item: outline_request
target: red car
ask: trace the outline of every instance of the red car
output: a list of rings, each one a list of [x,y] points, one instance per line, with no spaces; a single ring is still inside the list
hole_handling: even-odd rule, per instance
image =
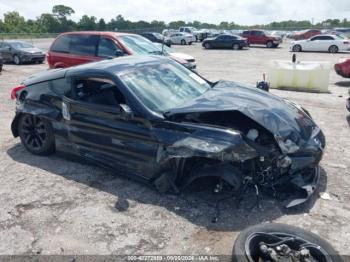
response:
[[[350,59],[341,59],[343,60],[333,66],[337,74],[341,76],[346,78],[350,78]]]
[[[282,38],[277,36],[268,35],[265,31],[261,30],[248,30],[242,32],[241,36],[247,39],[249,44],[266,45],[266,47],[270,48],[277,47],[281,42],[282,44]]]
[[[292,37],[294,40],[299,40],[308,39],[316,35],[322,34],[323,33],[319,30],[314,29],[311,29],[307,30],[303,30],[295,33]]]
[[[85,32],[70,32],[61,34],[55,39],[50,48],[47,56],[47,60],[50,68],[64,68],[85,63],[118,57],[126,55],[162,54],[160,48],[140,35],[125,33],[107,32],[87,31]],[[193,63],[188,63],[188,61],[172,57],[175,60],[193,71]]]

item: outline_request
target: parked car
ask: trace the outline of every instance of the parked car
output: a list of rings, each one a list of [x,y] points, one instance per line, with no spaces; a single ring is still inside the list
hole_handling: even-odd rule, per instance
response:
[[[193,35],[195,38],[195,42],[196,42],[201,39],[202,39],[204,38],[200,36],[201,32],[195,28],[194,27],[190,27],[186,26],[185,27],[181,27],[179,28],[179,32],[186,33]]]
[[[146,38],[152,42],[155,43],[163,43],[169,47],[171,46],[171,40],[167,37],[166,37],[159,33],[153,32],[143,32],[145,33],[140,33],[140,35]]]
[[[43,63],[45,59],[45,54],[43,51],[29,43],[22,41],[1,41],[0,44],[0,53],[3,58],[4,62],[12,62],[18,65],[22,63],[31,63],[36,62]]]
[[[159,47],[159,51],[160,50],[166,54],[167,54],[176,61],[178,59],[187,61],[187,64],[184,64],[185,67],[193,71],[196,71],[196,67],[197,67],[195,58],[194,57],[184,53],[180,53],[175,51],[171,48],[167,46],[162,46],[162,44],[157,43],[155,44]]]
[[[344,59],[344,58],[340,60],[339,63],[335,64],[334,67],[335,70],[337,74],[345,78],[350,78],[350,59]]]
[[[2,71],[3,67],[3,59],[0,53],[0,73]]]
[[[53,42],[49,50],[47,58],[50,68],[63,68],[77,65],[85,63],[129,55],[162,54],[157,46],[147,39],[139,35],[133,34],[110,32],[101,32],[94,31],[90,32],[72,32],[60,34]],[[188,65],[187,61],[175,58],[176,61],[184,65]]]
[[[315,192],[320,174],[319,164],[325,145],[325,137],[305,109],[289,101],[253,87],[227,81],[210,82],[165,56],[147,56],[132,56],[102,61],[59,70],[48,70],[25,80],[22,85],[12,89],[11,97],[16,100],[16,114],[11,125],[12,132],[15,138],[19,136],[24,147],[30,152],[37,155],[47,155],[57,150],[74,154],[113,171],[148,182],[161,192],[181,191],[199,178],[211,177],[218,180],[213,187],[221,183],[235,191],[251,184],[256,190],[270,192],[281,200],[287,197],[284,206],[289,207],[303,203]]]
[[[249,44],[264,45],[268,48],[276,48],[282,42],[282,38],[278,36],[273,36],[268,34],[262,30],[246,30],[245,32],[244,30],[241,36],[247,39]]]
[[[317,51],[334,53],[346,51],[350,49],[350,41],[347,39],[342,38],[335,35],[317,35],[305,40],[300,40],[291,42],[290,48],[292,52],[311,51]]]
[[[175,32],[177,33],[170,34],[169,37],[171,41],[172,44],[190,45],[194,42],[196,42],[196,39],[194,35],[186,33],[179,32]]]
[[[316,35],[322,34],[323,33],[319,30],[315,29],[307,29],[309,30],[304,30],[295,32],[291,37],[291,38],[295,40],[299,40],[308,39]]]
[[[223,34],[213,38],[209,38],[205,39],[202,43],[202,45],[205,49],[216,48],[228,48],[236,50],[237,50],[241,49],[249,45],[248,44],[247,39],[240,37],[242,36],[226,34]]]

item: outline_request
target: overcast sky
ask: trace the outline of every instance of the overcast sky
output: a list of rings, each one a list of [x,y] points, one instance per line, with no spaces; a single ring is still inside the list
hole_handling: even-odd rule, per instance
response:
[[[196,20],[203,22],[218,23],[222,21],[228,21],[247,25],[267,23],[274,21],[281,21],[290,19],[297,20],[309,20],[314,19],[314,22],[318,22],[328,18],[346,18],[350,21],[350,0],[131,0],[34,0],[0,0],[0,19],[5,12],[15,10],[27,18],[35,18],[45,12],[51,12],[53,5],[62,4],[72,7],[76,12],[71,18],[76,21],[84,14],[96,16],[98,18],[103,18],[107,21],[121,13],[126,18],[133,21],[144,20],[148,21],[157,20],[161,20],[167,22],[177,20],[191,21]]]

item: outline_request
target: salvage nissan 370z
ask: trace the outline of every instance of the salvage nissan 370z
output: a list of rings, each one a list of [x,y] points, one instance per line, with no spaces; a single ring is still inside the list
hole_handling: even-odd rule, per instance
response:
[[[319,177],[319,165],[325,145],[324,135],[306,110],[294,103],[253,87],[227,81],[210,82],[179,64],[167,58],[155,56],[131,56],[77,66],[73,68],[49,70],[26,79],[22,84],[12,90],[11,97],[17,101],[16,114],[11,126],[14,137],[19,137],[27,150],[34,154],[45,155],[52,153],[57,149],[78,155],[94,163],[122,174],[141,179],[150,183],[161,192],[180,192],[197,179],[208,177],[215,178],[215,185],[224,184],[236,193],[248,184],[278,197],[286,207],[295,206],[306,201],[315,191]]]

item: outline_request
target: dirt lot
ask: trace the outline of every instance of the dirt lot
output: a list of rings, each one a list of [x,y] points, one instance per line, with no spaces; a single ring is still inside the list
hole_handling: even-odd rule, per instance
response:
[[[45,157],[34,156],[27,152],[11,134],[10,126],[14,113],[14,102],[9,99],[10,90],[30,74],[47,69],[47,64],[41,65],[5,65],[0,77],[0,110],[1,114],[0,137],[0,206],[0,254],[186,254],[215,254],[230,255],[234,239],[240,231],[248,226],[268,221],[279,222],[299,226],[312,231],[329,240],[340,253],[350,255],[350,168],[350,118],[345,108],[345,100],[350,83],[338,76],[332,70],[329,84],[330,94],[317,94],[272,90],[272,93],[288,98],[307,108],[326,135],[327,147],[321,164],[322,170],[322,177],[319,190],[308,204],[301,208],[288,212],[278,206],[273,199],[263,199],[259,206],[237,208],[233,200],[227,200],[223,205],[219,221],[215,224],[211,222],[214,215],[214,197],[204,192],[188,193],[181,196],[161,195],[146,186],[118,176],[99,168],[65,159],[61,154]],[[226,79],[253,84],[262,77],[269,59],[292,59],[287,43],[276,49],[270,49],[255,47],[242,51],[224,50],[203,50],[200,44],[190,46],[179,46],[174,49],[195,56],[198,62],[198,71],[210,80]],[[335,61],[350,54],[303,53],[298,55],[298,60]],[[37,45],[46,50],[51,40],[38,40]],[[319,192],[328,192],[332,200],[320,199]]]

